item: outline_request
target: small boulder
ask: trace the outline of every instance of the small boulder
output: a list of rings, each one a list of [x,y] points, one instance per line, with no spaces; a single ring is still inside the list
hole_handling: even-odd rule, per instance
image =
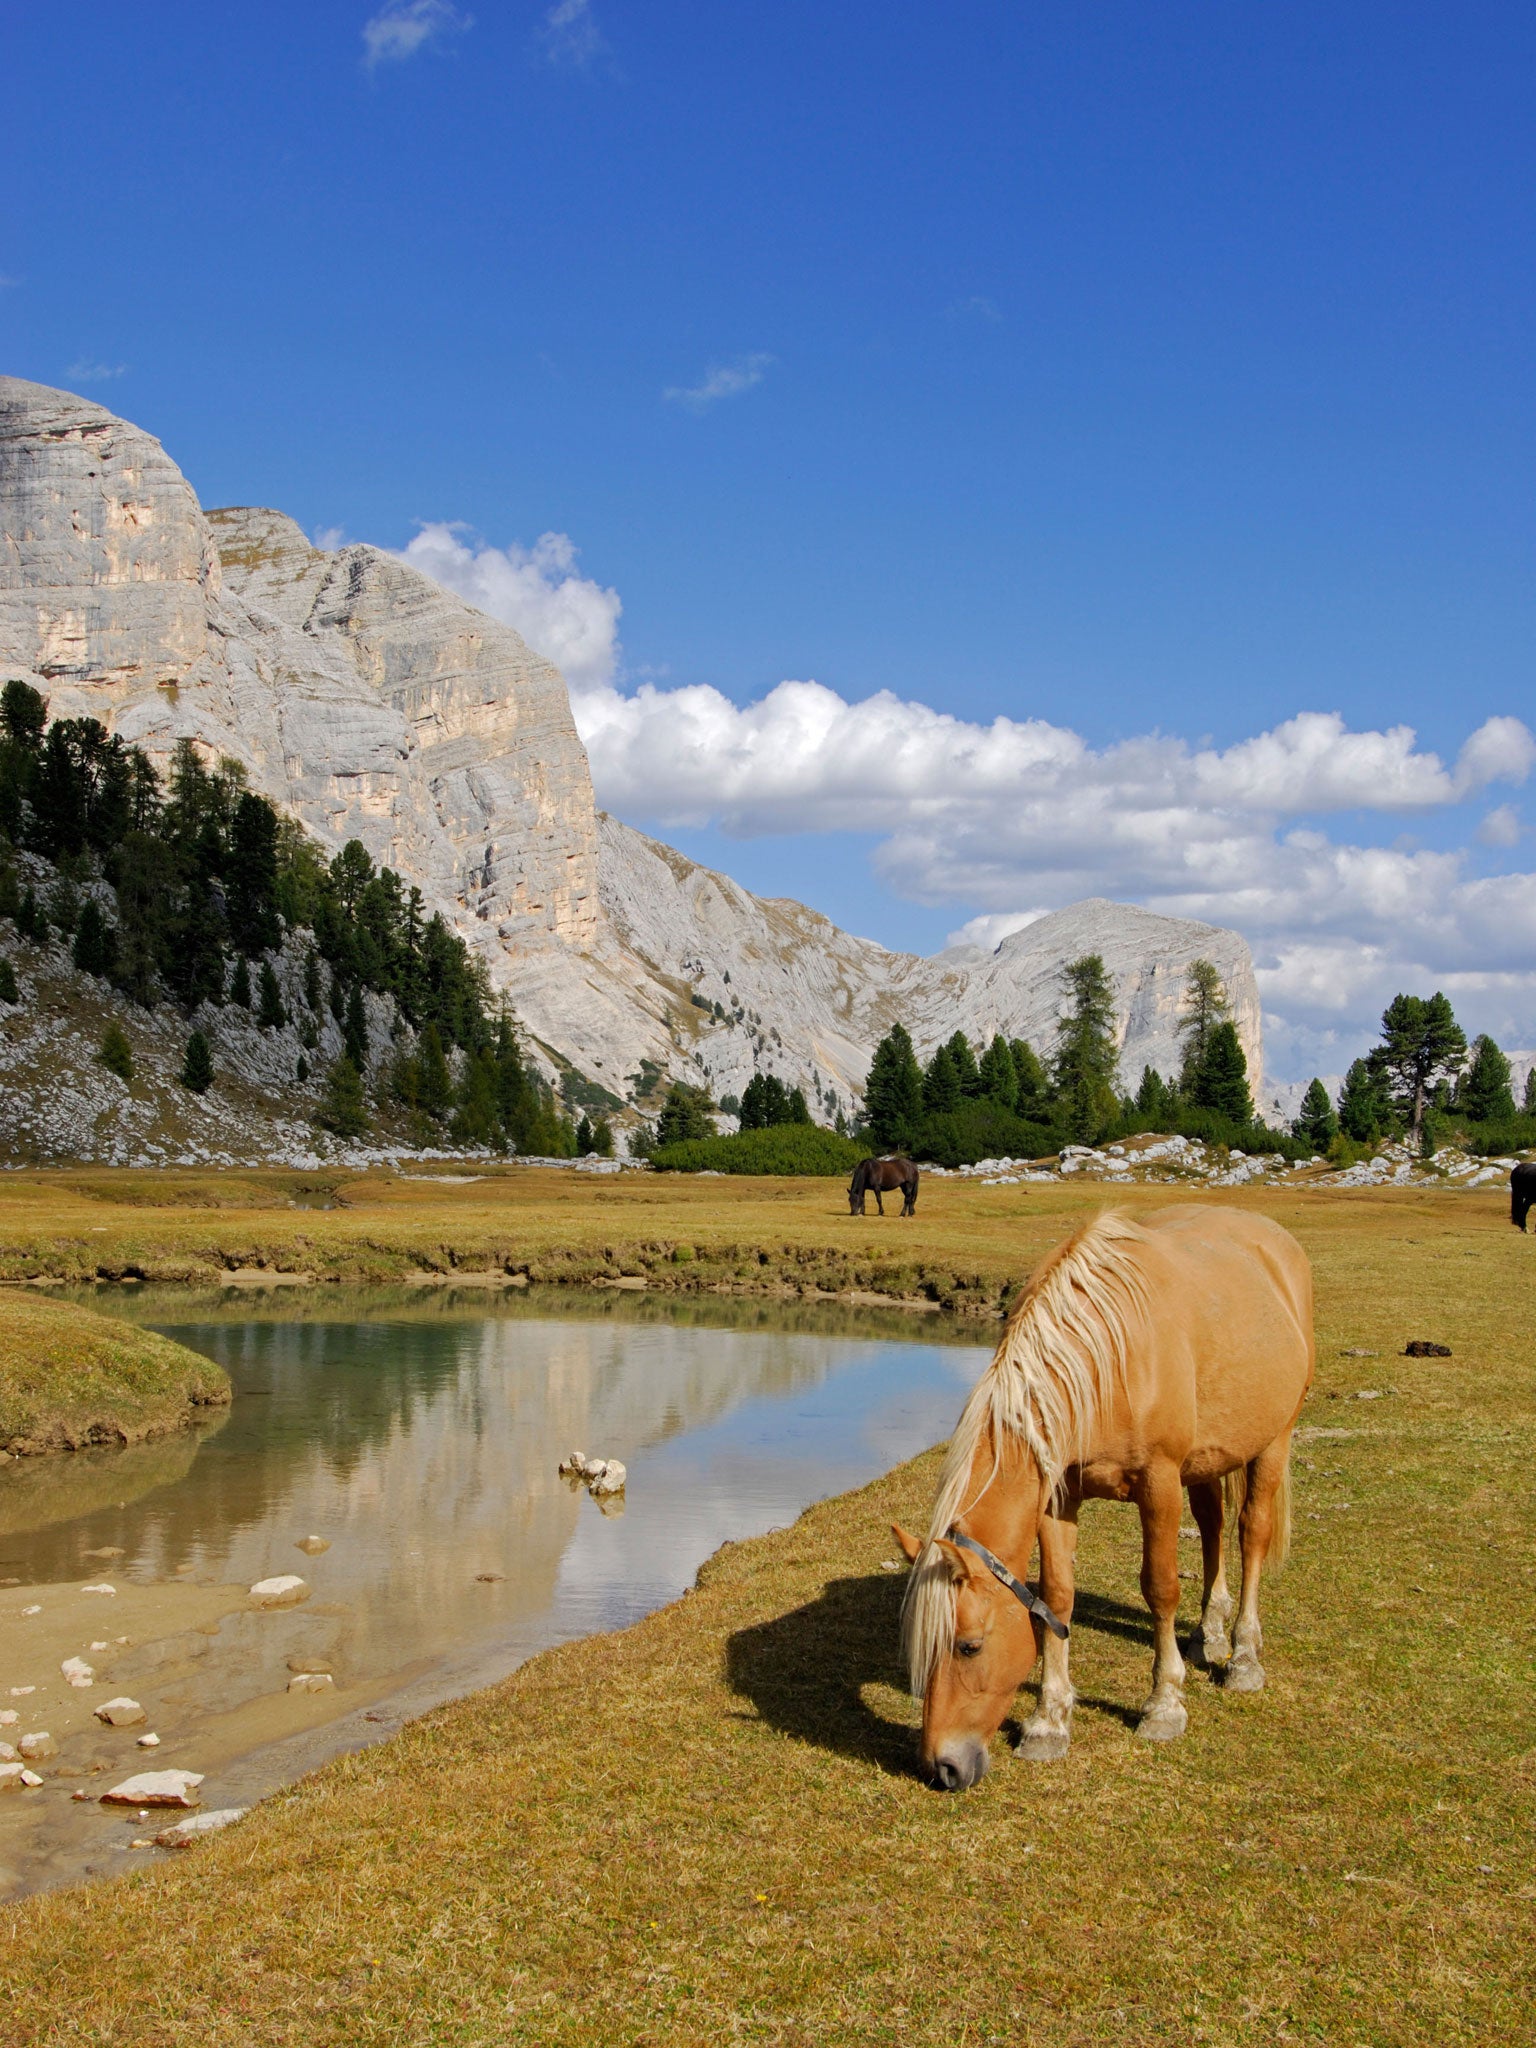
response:
[[[230,1825],[244,1817],[249,1809],[243,1808],[211,1810],[174,1824],[163,1830],[153,1838],[155,1845],[165,1848],[185,1848],[201,1837]]]
[[[139,1702],[127,1696],[120,1696],[103,1704],[94,1710],[97,1719],[112,1727],[127,1727],[143,1723],[147,1718],[146,1711]]]
[[[105,1583],[96,1583],[82,1586],[79,1590],[84,1594],[115,1596],[116,1592],[115,1586]]]
[[[26,1767],[19,1762],[0,1763],[0,1793],[19,1790],[22,1785]]]
[[[44,1730],[36,1730],[22,1736],[17,1745],[20,1757],[29,1762],[49,1759],[57,1754],[57,1746],[51,1734]]]
[[[307,1671],[296,1673],[289,1678],[286,1689],[290,1693],[316,1693],[333,1688],[334,1679],[331,1673]]]
[[[317,1534],[311,1533],[297,1540],[295,1546],[307,1555],[315,1556],[322,1554],[330,1548],[329,1540]]]
[[[627,1474],[625,1465],[620,1460],[607,1460],[601,1472],[590,1481],[590,1489],[594,1496],[601,1498],[622,1492],[626,1486]]]
[[[33,1770],[24,1768],[21,1774],[20,1784],[26,1788],[36,1788],[41,1786],[44,1782],[41,1776]]]
[[[562,1461],[558,1469],[561,1476],[585,1478],[587,1470],[587,1461],[584,1451],[574,1450]]]
[[[250,1587],[250,1597],[262,1608],[279,1608],[298,1604],[308,1598],[311,1590],[306,1581],[295,1575],[279,1575],[259,1581]]]
[[[157,1733],[149,1732],[137,1738],[137,1745],[147,1749],[151,1749],[159,1746],[161,1739]]]
[[[20,1715],[16,1710],[10,1709],[0,1710],[0,1726],[13,1726],[18,1724],[20,1720]]]
[[[93,1668],[83,1659],[76,1656],[63,1660],[60,1668],[63,1676],[72,1687],[81,1688],[88,1687],[93,1683],[95,1675]]]
[[[19,1752],[8,1742],[0,1741],[0,1763],[14,1763],[20,1761]]]
[[[287,1670],[292,1673],[331,1673],[333,1668],[329,1660],[317,1655],[299,1653],[287,1659]]]
[[[179,1770],[139,1773],[101,1795],[101,1803],[146,1808],[157,1806],[190,1809],[200,1804],[197,1789],[203,1781],[203,1774]]]

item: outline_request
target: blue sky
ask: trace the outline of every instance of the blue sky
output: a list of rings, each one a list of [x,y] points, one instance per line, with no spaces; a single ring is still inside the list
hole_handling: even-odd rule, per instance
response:
[[[161,437],[207,503],[266,501],[321,529],[403,549],[424,523],[459,523],[469,554],[569,535],[568,595],[617,593],[608,650],[584,681],[628,699],[649,682],[656,730],[674,730],[688,688],[750,708],[787,678],[814,679],[850,706],[882,691],[986,731],[998,717],[1071,731],[1101,764],[1150,733],[1224,751],[1313,711],[1365,733],[1407,724],[1447,768],[1485,720],[1521,718],[1531,697],[1535,130],[1530,111],[1536,16],[1513,6],[1160,6],[684,4],[581,0],[457,8],[439,0],[222,9],[14,8],[4,18],[0,358],[9,372],[89,391]],[[1249,801],[1236,830],[1247,850],[1178,887],[1135,837],[1099,865],[1015,844],[994,863],[930,845],[936,800],[912,786],[926,866],[893,809],[742,802],[728,812],[614,762],[614,719],[591,735],[600,796],[770,893],[794,893],[888,943],[930,947],[973,918],[1035,911],[1086,887],[1238,923],[1260,959],[1274,1045],[1335,1065],[1399,976],[1444,979],[1470,1023],[1535,1042],[1536,937],[1519,741],[1503,727],[1506,783],[1472,775],[1422,801],[1423,776],[1390,799]],[[1338,877],[1301,881],[1284,850],[1297,830],[1379,860],[1351,924]],[[739,749],[740,731],[716,719],[706,744]],[[1154,806],[1165,839],[1189,795]],[[1398,938],[1425,890],[1437,915]],[[1257,903],[1268,845],[1279,882]]]

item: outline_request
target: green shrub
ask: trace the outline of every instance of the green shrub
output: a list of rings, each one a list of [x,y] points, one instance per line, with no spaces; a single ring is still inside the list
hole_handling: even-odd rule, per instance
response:
[[[188,1038],[180,1078],[182,1084],[193,1093],[204,1094],[213,1081],[213,1067],[209,1042],[204,1032],[194,1030]]]
[[[852,1141],[815,1125],[783,1124],[729,1136],[689,1140],[656,1148],[651,1155],[652,1164],[660,1171],[697,1172],[711,1170],[727,1174],[847,1177],[867,1151]]]
[[[951,1168],[997,1158],[1037,1158],[1057,1152],[1063,1140],[1060,1133],[1043,1123],[1018,1117],[996,1102],[984,1099],[963,1101],[951,1111],[921,1119],[910,1153],[914,1158]]]
[[[0,1003],[15,1005],[20,1001],[19,989],[11,962],[5,959],[0,959]]]
[[[115,1020],[107,1025],[98,1054],[99,1061],[105,1068],[126,1083],[132,1082],[134,1070],[133,1056],[129,1042],[121,1027]]]

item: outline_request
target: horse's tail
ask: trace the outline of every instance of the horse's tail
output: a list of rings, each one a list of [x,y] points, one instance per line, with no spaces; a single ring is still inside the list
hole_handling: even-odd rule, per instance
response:
[[[1289,1555],[1292,1530],[1292,1491],[1290,1449],[1288,1444],[1285,1463],[1272,1500],[1272,1534],[1265,1561],[1266,1566],[1275,1570],[1282,1568]],[[1234,1523],[1240,1515],[1247,1498],[1247,1468],[1240,1465],[1225,1475],[1222,1482],[1227,1518]]]

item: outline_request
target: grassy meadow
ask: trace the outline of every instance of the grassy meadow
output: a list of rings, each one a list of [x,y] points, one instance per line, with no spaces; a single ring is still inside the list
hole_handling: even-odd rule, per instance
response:
[[[228,1376],[211,1360],[149,1330],[139,1330],[78,1304],[51,1300],[21,1289],[0,1290],[0,1450],[34,1453],[73,1449],[93,1443],[135,1442],[184,1428],[210,1407],[229,1401]]]
[[[1467,2043],[1528,2038],[1535,1974],[1536,1528],[1531,1307],[1536,1251],[1496,1197],[1413,1190],[1222,1192],[1296,1229],[1317,1272],[1320,1371],[1297,1445],[1294,1555],[1265,1598],[1267,1691],[1238,1699],[1191,1672],[1187,1738],[1143,1747],[1130,1734],[1151,1667],[1134,1511],[1096,1503],[1084,1509],[1072,1661],[1079,1697],[1072,1754],[1051,1767],[1014,1762],[999,1739],[990,1777],[958,1799],[928,1791],[910,1769],[917,1709],[900,1688],[891,1518],[924,1521],[937,1452],[712,1560],[693,1593],[623,1634],[571,1644],[300,1783],[227,1833],[107,1887],[72,1889],[12,1904],[0,1923],[0,2006],[15,2044],[180,2044],[827,2043]],[[279,1176],[246,1176],[248,1198],[200,1207],[193,1175],[157,1202],[147,1176],[94,1174],[6,1179],[0,1236],[8,1272],[184,1263],[188,1278],[262,1258],[320,1274],[567,1267],[673,1285],[863,1290],[991,1306],[1107,1190],[926,1184],[915,1223],[848,1218],[837,1187],[509,1175],[459,1188],[349,1181],[335,1211],[279,1207]],[[1449,1360],[1401,1356],[1415,1336],[1450,1344]],[[1133,1209],[1174,1192],[1114,1190]]]

